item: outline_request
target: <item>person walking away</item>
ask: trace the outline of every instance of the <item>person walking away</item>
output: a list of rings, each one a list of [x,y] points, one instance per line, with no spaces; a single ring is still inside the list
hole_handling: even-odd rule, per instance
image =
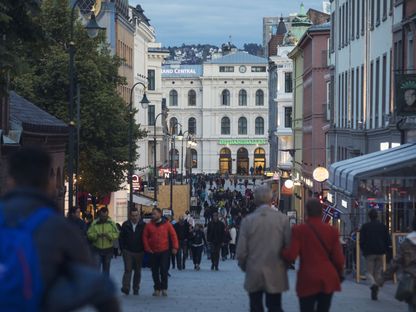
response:
[[[405,278],[409,278],[413,279],[414,288],[412,293],[413,295],[409,295],[405,301],[408,305],[409,309],[408,312],[416,312],[416,246],[416,217],[415,217],[412,224],[412,232],[407,235],[404,241],[400,246],[397,257],[394,259],[384,275],[385,275],[386,279],[391,277],[395,273],[400,272],[403,274],[398,278],[401,280]]]
[[[229,253],[229,243],[231,239],[230,233],[227,224],[225,227],[224,241],[221,249],[222,261],[226,261],[228,257]],[[223,220],[223,221],[226,225],[227,223],[227,221],[225,217]]]
[[[296,289],[299,299],[301,312],[329,312],[333,293],[341,290],[341,277],[343,270],[344,262],[344,258],[339,240],[339,234],[336,228],[322,222],[322,207],[320,201],[316,199],[310,199],[306,204],[307,219],[305,224],[292,227],[292,239],[290,245],[284,249],[282,255],[289,263],[293,263],[300,256],[300,266],[297,277],[297,284]]]
[[[81,219],[81,212],[79,208],[73,207],[69,209],[67,216],[67,220],[71,223],[77,228],[78,228],[82,237],[86,238],[87,226],[85,222]]]
[[[98,219],[94,220],[87,232],[88,239],[89,239],[93,246],[93,250],[96,256],[98,265],[100,269],[105,275],[109,276],[111,260],[113,255],[113,242],[119,238],[119,232],[116,225],[114,221],[109,218],[109,213],[108,208],[104,207],[99,210]]]
[[[281,252],[284,246],[288,246],[290,239],[290,229],[288,217],[271,209],[272,193],[270,189],[266,187],[260,187],[255,190],[255,200],[256,208],[254,212],[243,219],[240,229],[239,237],[236,254],[239,266],[245,274],[245,279],[244,288],[248,292],[251,312],[257,312],[264,311],[263,304],[263,299],[264,293],[266,298],[266,305],[269,312],[282,312],[282,293],[289,289],[286,265],[285,261],[281,257]]]
[[[371,221],[363,225],[360,231],[360,247],[365,258],[367,273],[367,279],[370,283],[371,295],[371,300],[378,300],[378,292],[383,283],[382,275],[383,267],[383,256],[388,252],[390,244],[390,235],[386,226],[378,220],[378,213],[376,209],[371,209],[368,214],[370,220]]]
[[[140,214],[137,208],[131,208],[129,215],[129,219],[123,223],[120,233],[120,244],[124,265],[124,272],[122,280],[122,287],[121,292],[128,296],[130,292],[132,272],[134,271],[133,280],[133,294],[138,296],[140,287],[142,263],[144,255],[143,234],[145,224],[141,219]]]
[[[230,241],[229,246],[231,259],[234,260],[235,260],[236,250],[237,234],[237,230],[233,222],[229,231],[230,235]]]
[[[178,251],[176,255],[176,261],[178,270],[185,270],[186,262],[188,251],[189,228],[189,223],[185,220],[184,216],[179,217],[179,222],[174,225],[174,227],[179,243],[179,247]]]
[[[167,296],[168,282],[168,276],[170,252],[174,255],[177,253],[179,246],[178,238],[172,224],[162,217],[162,211],[158,208],[153,208],[152,213],[152,221],[146,225],[143,234],[143,242],[145,251],[151,254],[150,260],[151,262],[152,277],[154,282],[154,291],[153,296]],[[171,244],[172,251],[169,250]]]
[[[42,149],[33,147],[24,147],[11,154],[7,166],[10,189],[2,198],[0,204],[0,262],[2,266],[2,271],[0,275],[0,311],[40,311],[44,312],[63,311],[72,311],[90,305],[100,312],[121,312],[119,304],[114,292],[114,287],[111,281],[96,270],[88,245],[79,228],[64,218],[53,199],[55,195],[55,180],[50,178],[50,173],[52,169],[52,160],[49,154]],[[18,259],[27,260],[24,267]],[[30,298],[24,295],[28,293],[32,294]],[[30,284],[25,278],[31,278]]]
[[[225,227],[224,223],[219,220],[219,216],[217,212],[214,212],[212,218],[213,220],[208,224],[207,235],[207,239],[210,245],[211,257],[211,261],[212,263],[211,270],[219,271],[219,261],[221,248],[224,241],[225,231]]]
[[[197,224],[191,234],[190,237],[192,252],[192,256],[194,265],[194,269],[199,272],[202,257],[203,247],[207,245],[203,228],[201,224]]]

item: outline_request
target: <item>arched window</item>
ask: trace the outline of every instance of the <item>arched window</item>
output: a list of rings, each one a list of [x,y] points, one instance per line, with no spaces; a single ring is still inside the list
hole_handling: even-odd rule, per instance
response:
[[[195,135],[196,133],[196,119],[193,117],[192,117],[188,119],[188,133],[192,135]]]
[[[263,135],[264,133],[264,119],[261,117],[257,117],[255,120],[255,134],[258,135]]]
[[[178,121],[176,117],[172,117],[170,120],[169,125],[169,132],[172,134],[177,135],[178,133]]]
[[[171,90],[169,94],[169,105],[172,106],[178,106],[178,92],[175,90]]]
[[[191,154],[192,164],[192,168],[197,168],[198,166],[197,151],[195,149],[191,149]]]
[[[230,91],[226,89],[222,91],[221,99],[221,103],[222,105],[229,106],[230,104]]]
[[[196,106],[196,92],[194,90],[190,90],[188,93],[188,106]]]
[[[238,121],[238,134],[241,135],[246,135],[247,133],[247,119],[244,117],[240,117]]]
[[[239,106],[247,106],[247,94],[246,90],[243,89],[239,91]]]
[[[260,89],[256,91],[256,106],[264,106],[264,92]]]
[[[229,135],[230,133],[230,119],[227,117],[223,117],[221,120],[221,134],[224,135]]]

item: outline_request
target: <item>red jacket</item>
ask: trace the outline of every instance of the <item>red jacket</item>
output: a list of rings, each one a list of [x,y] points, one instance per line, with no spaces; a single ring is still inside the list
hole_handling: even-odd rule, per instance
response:
[[[152,221],[146,225],[143,234],[143,242],[145,251],[151,253],[158,253],[170,250],[170,248],[175,249],[179,249],[178,239],[175,231],[173,227],[170,222],[164,220],[158,224]],[[172,244],[170,247],[170,241]]]
[[[318,239],[313,231],[308,224],[304,224],[292,227],[292,239],[290,245],[283,250],[283,256],[286,260],[291,262],[295,261],[298,256],[300,257],[300,266],[297,277],[297,284],[296,288],[298,296],[302,298],[321,293],[329,294],[341,290],[339,275],[342,272],[344,264],[344,258],[339,241],[339,235],[337,229],[327,224],[322,223],[321,218],[314,217],[307,220],[315,229],[326,246],[326,248],[331,254],[332,264]]]

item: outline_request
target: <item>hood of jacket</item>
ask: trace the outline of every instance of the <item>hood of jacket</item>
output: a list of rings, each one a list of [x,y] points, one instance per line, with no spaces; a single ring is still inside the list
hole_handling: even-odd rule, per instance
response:
[[[414,231],[410,233],[405,237],[414,245],[416,245],[416,231]]]

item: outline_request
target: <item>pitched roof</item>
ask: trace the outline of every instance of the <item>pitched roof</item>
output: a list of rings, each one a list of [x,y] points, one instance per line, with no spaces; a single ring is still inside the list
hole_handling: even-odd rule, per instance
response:
[[[23,130],[27,131],[40,132],[63,133],[68,133],[68,126],[62,121],[53,116],[47,112],[43,110],[24,98],[13,91],[10,94],[10,115],[11,123],[19,127]]]
[[[226,64],[224,65],[233,64],[260,64],[264,65],[268,64],[268,62],[266,58],[264,58],[252,55],[246,52],[241,51],[237,51],[239,52],[232,53],[216,59],[210,60],[212,61],[205,62],[205,64]]]

